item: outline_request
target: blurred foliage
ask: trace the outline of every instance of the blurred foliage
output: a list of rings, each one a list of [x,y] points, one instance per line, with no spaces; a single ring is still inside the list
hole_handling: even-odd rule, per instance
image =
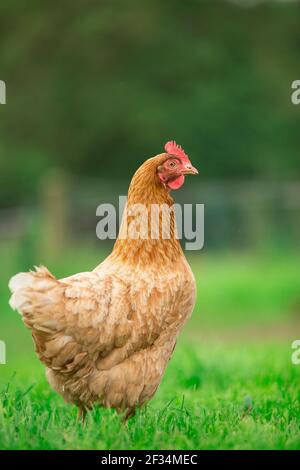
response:
[[[5,0],[0,3],[0,29],[1,79],[7,83],[7,104],[0,107],[0,206],[8,206],[33,199],[41,176],[51,167],[59,166],[76,175],[97,175],[111,179],[130,176],[143,159],[160,152],[166,140],[174,138],[185,147],[194,162],[202,170],[203,178],[287,178],[299,176],[299,107],[291,105],[291,82],[299,77],[300,15],[300,2],[287,3],[267,2],[248,9],[229,2],[192,0],[184,1],[134,0],[130,2],[89,0],[50,2]]]

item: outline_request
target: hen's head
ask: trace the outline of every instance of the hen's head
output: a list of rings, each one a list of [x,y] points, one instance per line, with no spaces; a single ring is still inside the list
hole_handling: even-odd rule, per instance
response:
[[[198,174],[197,169],[193,167],[188,157],[184,151],[181,146],[177,145],[175,141],[171,141],[166,143],[165,148],[166,154],[164,154],[165,158],[164,157],[162,161],[157,168],[157,175],[160,181],[166,188],[174,190],[175,189],[179,189],[183,184],[185,179],[185,175],[191,174],[193,175]]]

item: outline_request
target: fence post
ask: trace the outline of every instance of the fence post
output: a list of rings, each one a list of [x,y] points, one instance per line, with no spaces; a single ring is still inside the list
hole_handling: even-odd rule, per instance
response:
[[[51,169],[42,180],[41,185],[41,209],[42,213],[41,236],[41,246],[42,252],[49,260],[49,257],[59,257],[62,253],[67,244],[68,238],[68,199],[67,195],[68,191],[68,184],[66,175],[61,169]]]

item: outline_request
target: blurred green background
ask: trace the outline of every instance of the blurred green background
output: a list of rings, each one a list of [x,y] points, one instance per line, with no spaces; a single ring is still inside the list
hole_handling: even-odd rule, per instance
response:
[[[23,3],[12,0],[0,3],[0,79],[7,83],[7,105],[0,105],[0,336],[7,346],[7,366],[0,365],[0,381],[5,382],[15,370],[27,382],[43,372],[34,354],[29,333],[8,306],[8,280],[16,272],[29,269],[35,264],[46,264],[55,275],[64,277],[78,271],[90,270],[108,254],[112,244],[97,240],[95,231],[97,222],[96,207],[103,202],[115,203],[119,195],[125,194],[132,174],[145,158],[161,153],[166,140],[174,139],[183,146],[200,173],[199,178],[187,179],[183,189],[173,194],[176,202],[205,203],[205,245],[203,251],[187,253],[198,283],[197,306],[184,334],[190,348],[197,349],[200,344],[219,345],[230,355],[230,344],[253,343],[262,349],[267,344],[281,344],[289,368],[292,341],[300,336],[300,242],[300,173],[299,140],[300,107],[291,103],[291,83],[300,77],[300,3],[296,1],[185,1],[131,0],[59,2],[29,0]],[[200,354],[204,362],[209,349]]]

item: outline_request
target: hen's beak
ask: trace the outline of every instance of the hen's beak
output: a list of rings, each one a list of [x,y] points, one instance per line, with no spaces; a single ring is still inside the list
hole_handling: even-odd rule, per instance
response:
[[[199,174],[198,170],[194,167],[191,165],[186,165],[182,173],[182,174],[187,175],[195,175]]]

